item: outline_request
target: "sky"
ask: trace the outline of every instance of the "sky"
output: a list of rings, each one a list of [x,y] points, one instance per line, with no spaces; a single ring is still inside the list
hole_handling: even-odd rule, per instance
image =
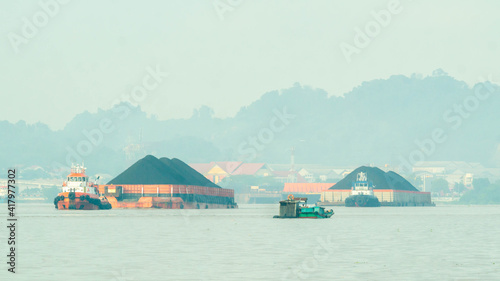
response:
[[[214,109],[215,117],[233,117],[242,106],[248,105],[267,92],[292,87],[295,82],[325,90],[331,95],[343,95],[365,81],[388,78],[392,75],[430,74],[439,67],[457,79],[472,85],[487,77],[494,81],[500,81],[500,42],[498,34],[500,1],[393,1],[266,1],[262,0],[152,1],[69,1],[44,0],[40,1],[0,1],[0,92],[2,104],[0,120],[41,122],[53,129],[62,129],[75,115],[85,111],[95,112],[98,108],[107,109],[120,101],[128,100],[159,119],[190,118],[194,109],[206,105]]]

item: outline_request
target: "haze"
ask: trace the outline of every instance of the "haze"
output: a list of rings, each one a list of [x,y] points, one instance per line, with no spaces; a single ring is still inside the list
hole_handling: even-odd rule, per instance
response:
[[[236,1],[232,8],[221,14],[214,6],[215,1],[75,1],[59,5],[59,10],[25,44],[12,44],[12,33],[22,35],[25,16],[30,22],[38,11],[43,11],[38,1],[1,1],[0,6],[1,31],[3,42],[0,46],[0,90],[3,103],[0,120],[47,123],[52,129],[61,129],[76,115],[86,110],[94,112],[99,108],[107,109],[142,82],[148,69],[157,67],[170,74],[139,104],[144,111],[161,119],[191,117],[193,109],[206,105],[214,109],[215,117],[230,117],[269,91],[290,88],[296,82],[325,90],[330,95],[342,95],[365,81],[401,74],[409,76],[413,73],[431,74],[434,69],[441,68],[454,77],[471,85],[486,77],[495,81],[496,66],[500,63],[498,33],[500,3],[493,1],[399,1],[400,12],[392,15],[390,20],[371,41],[369,45],[347,59],[340,47],[343,42],[354,46],[355,28],[363,29],[373,18],[372,14],[388,7],[390,1]]]

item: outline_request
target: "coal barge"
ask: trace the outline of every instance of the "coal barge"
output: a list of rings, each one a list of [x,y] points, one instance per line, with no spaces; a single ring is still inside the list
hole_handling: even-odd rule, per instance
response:
[[[230,189],[224,189],[213,183],[188,165],[179,159],[159,158],[149,155],[134,164],[107,184],[99,186],[99,191],[106,195],[113,208],[152,208],[175,209],[202,209],[225,208],[238,208],[234,200],[234,190]]]
[[[421,192],[403,177],[392,171],[385,172],[377,167],[360,166],[327,190],[321,192],[321,201],[317,204],[323,206],[360,206],[358,207],[378,206],[377,201],[382,206],[435,206],[431,199],[431,194],[428,192]]]

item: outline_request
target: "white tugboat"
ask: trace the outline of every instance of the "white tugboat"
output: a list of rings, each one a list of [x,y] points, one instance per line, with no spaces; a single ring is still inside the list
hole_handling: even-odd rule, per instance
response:
[[[380,203],[377,197],[374,196],[373,187],[373,183],[368,181],[366,173],[362,172],[357,174],[357,179],[352,185],[351,191],[351,195],[345,199],[345,207],[379,207]]]
[[[111,205],[108,201],[106,197],[99,194],[98,186],[96,183],[89,181],[89,177],[85,173],[85,166],[76,165],[71,167],[71,172],[67,177],[67,181],[63,182],[62,191],[54,200],[55,208],[61,210],[88,210],[111,209]]]

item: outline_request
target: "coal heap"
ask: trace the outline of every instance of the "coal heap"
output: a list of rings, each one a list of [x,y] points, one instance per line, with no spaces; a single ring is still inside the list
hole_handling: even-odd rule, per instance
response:
[[[333,186],[329,188],[330,190],[347,189],[351,189],[352,185],[356,180],[358,173],[363,172],[367,174],[367,178],[369,182],[372,182],[374,186],[374,190],[381,189],[389,189],[411,191],[419,191],[409,182],[398,174],[391,171],[385,172],[378,168],[374,167],[361,166],[353,171],[343,179],[337,183]]]
[[[165,157],[158,159],[162,162],[168,167],[176,171],[190,181],[190,185],[204,186],[211,187],[220,187],[214,183],[182,161],[176,158],[171,159]]]
[[[108,183],[116,185],[123,184],[140,184],[144,185],[153,184],[190,185],[213,187],[221,188],[213,183],[188,165],[178,159],[163,158],[159,159],[151,155],[148,155],[135,163]]]

